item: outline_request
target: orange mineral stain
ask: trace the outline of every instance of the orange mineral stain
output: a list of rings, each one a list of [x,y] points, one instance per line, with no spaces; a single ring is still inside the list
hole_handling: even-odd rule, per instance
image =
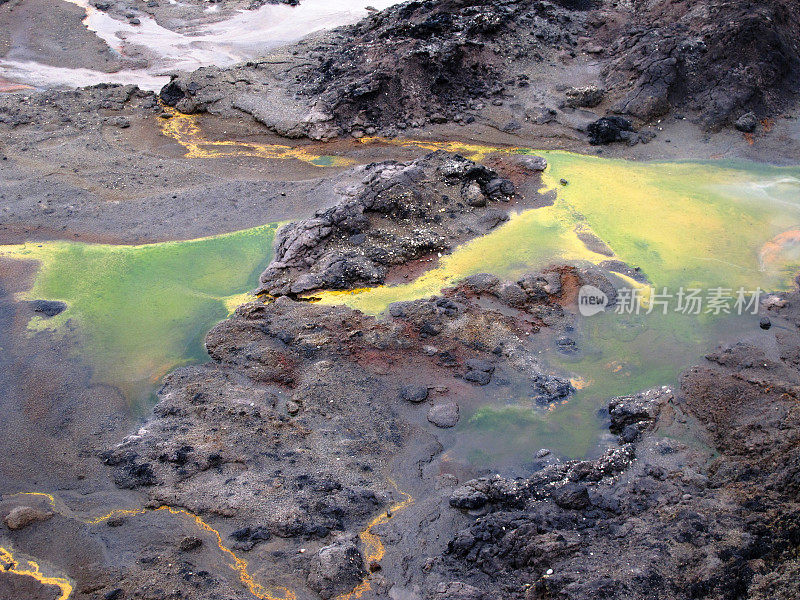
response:
[[[574,377],[570,379],[570,383],[576,390],[580,390],[588,388],[593,382],[592,380],[583,377],[577,376],[579,377]]]
[[[791,249],[796,249],[800,248],[800,229],[791,229],[776,236],[762,246],[759,255],[760,268],[763,271],[771,266],[782,263],[781,259],[785,253]]]
[[[386,523],[393,518],[395,514],[413,504],[414,500],[411,495],[399,489],[394,481],[388,480],[403,497],[403,500],[393,505],[388,509],[372,519],[365,529],[358,535],[364,547],[364,556],[367,567],[374,563],[379,563],[385,555],[385,548],[379,537],[371,532],[373,528]],[[347,593],[339,596],[334,600],[350,600],[360,597],[371,588],[368,574],[357,587]]]
[[[199,516],[187,510],[164,505],[153,509],[115,509],[104,515],[84,522],[90,525],[97,525],[117,516],[136,516],[151,512],[166,511],[173,515],[187,517],[192,520],[198,529],[211,535],[214,539],[219,550],[230,559],[229,567],[239,574],[239,579],[252,595],[261,600],[294,600],[297,596],[290,590],[283,587],[277,587],[272,590],[257,582],[249,572],[247,561],[236,555],[223,541],[222,535]]]
[[[7,93],[19,91],[35,89],[31,86],[14,82],[6,79],[0,76],[0,93]]]

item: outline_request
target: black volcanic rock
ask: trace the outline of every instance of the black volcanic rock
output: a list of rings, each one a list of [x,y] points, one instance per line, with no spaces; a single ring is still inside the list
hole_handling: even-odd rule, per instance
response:
[[[185,91],[173,80],[169,83],[163,86],[159,94],[160,99],[162,100],[164,104],[174,107],[178,102],[186,96]]]
[[[386,162],[365,166],[363,184],[346,191],[339,203],[332,207],[318,211],[312,218],[292,223],[280,229],[276,237],[274,259],[261,276],[259,292],[274,295],[298,295],[321,289],[346,289],[383,283],[392,268],[428,254],[445,252],[466,238],[464,231],[485,231],[480,219],[487,206],[509,201],[514,193],[514,185],[492,170],[457,155],[436,152],[409,163]],[[483,199],[480,205],[465,199],[476,195]]]
[[[703,123],[712,127],[733,122],[740,114],[751,110],[763,117],[770,116],[792,101],[797,88],[800,51],[796,42],[800,35],[800,13],[794,0],[767,0],[760,2],[745,0],[707,0],[689,3],[676,0],[662,2],[635,1],[626,23],[619,28],[610,21],[607,26],[610,61],[605,69],[607,86],[619,98],[612,110],[649,121],[675,108],[690,109],[701,113]]]
[[[162,100],[184,112],[245,112],[282,136],[326,139],[349,134],[360,137],[379,131],[390,133],[431,124],[501,118],[483,109],[526,101],[530,91],[554,85],[541,64],[549,60],[577,60],[581,50],[595,58],[601,68],[600,79],[585,88],[569,90],[566,107],[594,107],[604,103],[613,113],[649,122],[676,110],[692,112],[705,127],[733,124],[742,115],[751,111],[759,119],[770,117],[796,101],[800,56],[800,16],[793,0],[733,0],[594,2],[578,0],[421,0],[392,6],[323,38],[300,42],[279,60],[256,61],[226,69],[208,68],[178,75],[162,91]],[[523,126],[521,119],[505,115],[494,125],[511,132]],[[270,95],[277,82],[286,95]],[[609,143],[609,138],[595,137],[598,143]]]
[[[631,122],[627,119],[617,116],[604,117],[592,123],[588,127],[588,132],[591,145],[603,145],[623,141],[629,139],[631,134],[634,130]]]
[[[420,403],[427,399],[428,395],[428,388],[424,385],[407,385],[400,388],[400,398],[406,401],[414,403]]]
[[[505,584],[505,597],[586,600],[597,598],[721,599],[746,598],[753,600],[797,597],[798,564],[794,549],[800,536],[800,508],[796,500],[800,487],[800,463],[796,450],[800,435],[800,419],[796,407],[800,378],[799,292],[794,292],[769,303],[768,317],[786,324],[773,340],[778,345],[739,342],[709,354],[706,362],[682,373],[679,393],[663,387],[611,400],[608,409],[611,431],[620,435],[599,459],[550,463],[526,478],[484,477],[464,483],[450,497],[452,507],[480,511],[473,523],[456,534],[449,544],[442,572],[485,591]]]
[[[308,579],[309,586],[325,600],[353,589],[367,573],[362,555],[356,545],[351,539],[338,540],[333,544],[321,548],[314,557]]]
[[[53,317],[63,312],[68,306],[63,302],[37,299],[30,302],[34,312],[44,315],[46,317]]]

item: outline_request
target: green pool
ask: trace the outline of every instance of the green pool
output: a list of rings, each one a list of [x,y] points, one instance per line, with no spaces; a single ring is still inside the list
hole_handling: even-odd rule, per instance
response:
[[[32,288],[23,295],[25,299],[63,300],[69,308],[52,319],[34,317],[28,327],[33,331],[47,328],[57,334],[69,327],[80,337],[80,352],[90,363],[96,381],[116,385],[136,406],[147,402],[159,378],[177,366],[205,359],[204,336],[213,324],[226,317],[235,306],[247,300],[247,292],[256,286],[258,276],[271,258],[273,239],[277,223],[248,230],[195,240],[131,246],[77,243],[60,241],[0,247],[0,256],[38,261],[39,269]]]
[[[643,270],[658,294],[700,289],[705,300],[710,289],[730,290],[730,311],[734,312],[738,289],[748,292],[786,290],[800,267],[800,168],[786,168],[739,162],[679,162],[641,163],[556,152],[539,152],[549,160],[543,183],[558,194],[553,206],[521,212],[490,234],[467,243],[441,260],[438,267],[407,284],[348,293],[322,294],[322,302],[346,304],[377,315],[391,302],[428,296],[466,276],[484,271],[511,278],[558,262],[598,263],[610,258],[587,249],[577,233],[590,231],[610,247],[616,258]],[[576,335],[582,352],[573,358],[545,348],[542,358],[555,372],[570,375],[581,388],[569,402],[544,412],[519,390],[510,390],[505,396],[479,407],[459,425],[471,435],[462,436],[451,454],[489,465],[516,461],[545,445],[570,456],[583,456],[594,446],[600,429],[597,411],[609,397],[676,382],[679,371],[698,360],[724,338],[736,335],[763,335],[753,314],[707,313],[705,305],[699,315],[676,312],[677,298],[671,298],[666,316],[660,307],[649,314],[601,314],[582,319]],[[633,282],[618,278],[618,285],[633,286]]]
[[[428,296],[470,274],[487,271],[509,278],[556,263],[599,263],[609,258],[588,249],[577,234],[590,232],[606,243],[617,259],[642,270],[657,291],[678,292],[681,288],[779,291],[787,288],[800,266],[800,169],[741,162],[676,162],[644,163],[542,151],[549,163],[543,186],[556,190],[557,198],[552,206],[521,212],[493,232],[461,246],[440,261],[438,266],[410,283],[349,293],[323,293],[321,302],[346,304],[370,314],[380,314],[390,302]],[[133,246],[120,246],[57,242],[0,247],[0,256],[37,261],[40,265],[33,287],[24,297],[65,301],[69,309],[52,319],[34,318],[29,328],[63,331],[69,322],[81,338],[82,354],[92,364],[95,380],[117,385],[135,404],[147,401],[160,377],[174,367],[205,358],[202,341],[206,331],[244,299],[270,258],[276,223],[239,232],[189,241]],[[538,448],[547,445],[569,456],[582,456],[592,448],[600,431],[597,410],[610,396],[633,392],[653,385],[674,384],[680,370],[696,361],[726,335],[763,335],[753,314],[684,314],[671,309],[665,314],[601,314],[582,319],[575,335],[582,352],[571,357],[543,347],[542,362],[555,372],[569,375],[581,388],[571,401],[548,410],[539,409],[522,390],[511,389],[464,414],[459,427],[471,435],[460,436],[451,451],[454,456],[487,465],[518,462]]]

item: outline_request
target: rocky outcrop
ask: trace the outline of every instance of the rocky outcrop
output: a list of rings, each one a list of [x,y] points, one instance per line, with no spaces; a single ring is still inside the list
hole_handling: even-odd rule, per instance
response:
[[[466,113],[482,99],[502,94],[511,76],[505,63],[509,60],[523,60],[549,53],[552,48],[569,41],[571,30],[578,28],[568,16],[569,11],[555,3],[520,1],[498,3],[484,0],[426,0],[392,7],[361,22],[352,29],[343,43],[322,49],[319,66],[311,71],[305,92],[318,100],[343,128],[354,129],[389,123],[407,126],[413,123],[463,121]]]
[[[437,403],[429,409],[427,417],[428,421],[441,428],[450,428],[455,426],[459,419],[459,405],[453,401]]]
[[[52,126],[57,123],[59,127],[66,129],[82,130],[110,125],[119,127],[120,123],[113,113],[125,110],[151,116],[155,110],[160,111],[155,94],[139,90],[135,85],[100,84],[80,89],[68,91],[50,90],[28,94],[22,97],[16,94],[0,94],[0,124],[14,128],[26,125],[41,126]]]
[[[27,506],[19,506],[14,508],[4,517],[3,521],[10,530],[17,530],[22,529],[34,523],[50,519],[54,514],[49,511],[45,511],[35,508]]]
[[[452,492],[450,506],[477,515],[473,524],[457,534],[449,544],[448,576],[455,576],[485,592],[503,586],[505,598],[579,599],[602,598],[795,598],[798,563],[795,551],[800,535],[800,461],[796,450],[800,437],[800,420],[796,408],[800,379],[799,293],[768,302],[770,318],[786,325],[775,337],[777,345],[740,342],[708,355],[708,361],[683,373],[678,393],[666,387],[612,400],[608,407],[609,428],[616,440],[599,460],[550,463],[530,478],[511,480],[496,476],[470,481]]]
[[[523,120],[547,123],[559,112],[547,103],[554,99],[552,88],[561,89],[562,106],[568,112],[588,108],[596,109],[598,118],[613,112],[648,123],[674,111],[688,113],[706,127],[730,126],[749,111],[762,120],[797,102],[800,22],[792,0],[771,0],[754,5],[747,0],[584,2],[533,0],[492,1],[488,0],[426,0],[393,6],[332,34],[297,44],[287,53],[228,69],[206,69],[179,75],[161,91],[162,101],[183,111],[245,112],[283,136],[325,139],[346,135],[398,134],[427,124],[489,122],[510,133],[524,126],[519,120],[496,122],[491,107],[509,102],[525,107]],[[583,71],[581,61],[586,55],[602,69],[595,83],[565,89],[562,81],[555,81],[543,63],[561,61]]]
[[[226,545],[237,552],[256,554],[278,546],[286,559],[264,567],[262,579],[299,581],[320,597],[333,597],[354,588],[366,570],[382,573],[380,564],[366,564],[352,538],[400,498],[385,469],[398,456],[426,451],[428,461],[442,449],[434,435],[457,424],[462,402],[504,397],[513,389],[533,388],[542,381],[559,379],[541,365],[536,340],[540,331],[563,332],[572,319],[561,304],[571,301],[566,291],[583,280],[599,283],[596,272],[567,267],[525,276],[514,282],[479,274],[435,297],[393,304],[379,319],[342,306],[327,306],[280,297],[255,301],[238,308],[232,317],[216,326],[205,338],[210,364],[180,369],[167,376],[151,418],[144,427],[102,455],[119,487],[136,489],[149,498],[149,506],[180,506],[219,524]],[[467,372],[489,373],[491,380],[480,387],[466,379]],[[421,470],[420,464],[404,462],[404,477]],[[488,491],[487,498],[496,502],[500,493]],[[450,586],[448,598],[463,588]]]
[[[348,289],[383,283],[392,268],[424,256],[448,251],[458,243],[485,232],[506,218],[506,205],[514,196],[514,185],[494,171],[457,155],[437,152],[408,163],[387,162],[365,166],[362,183],[347,190],[339,204],[319,211],[311,218],[284,226],[275,237],[275,257],[260,278],[259,292],[274,295],[297,295],[320,289]]]
[[[607,85],[618,99],[612,110],[648,121],[663,115],[674,109],[698,111],[705,125],[713,127],[734,122],[744,113],[753,110],[763,118],[772,116],[796,98],[800,54],[796,42],[800,33],[800,17],[792,0],[772,0],[756,3],[745,0],[710,0],[690,3],[677,1],[661,2],[636,0],[630,10],[629,19],[618,29],[609,21],[610,58],[605,75]]]
[[[588,132],[591,145],[599,145],[628,140],[633,134],[633,127],[631,122],[623,117],[616,116],[604,117],[592,123],[588,127]]]
[[[363,562],[363,558],[354,540],[350,539],[341,539],[328,546],[321,548],[315,556],[308,579],[309,587],[319,594],[320,598],[325,600],[349,591],[358,585],[367,572]]]
[[[502,94],[510,86],[527,87],[529,77],[507,72],[509,61],[542,61],[558,47],[574,44],[581,17],[559,3],[537,0],[498,2],[490,0],[423,0],[396,5],[374,13],[355,25],[341,28],[331,35],[296,44],[289,59],[269,59],[226,70],[202,69],[192,74],[180,74],[161,91],[162,101],[185,112],[237,110],[245,112],[284,136],[324,139],[344,134],[367,135],[390,127],[396,131],[429,123],[470,122],[474,120],[470,113]],[[272,78],[289,91],[278,111],[269,99]]]

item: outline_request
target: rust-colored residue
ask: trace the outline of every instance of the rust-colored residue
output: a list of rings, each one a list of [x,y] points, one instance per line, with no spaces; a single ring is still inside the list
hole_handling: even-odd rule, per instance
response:
[[[546,271],[558,273],[560,277],[561,289],[559,293],[555,298],[556,302],[562,306],[577,304],[578,293],[581,287],[581,280],[574,266],[560,266]]]
[[[28,85],[13,82],[6,79],[0,76],[0,93],[7,93],[26,90],[30,90],[35,88]]]
[[[387,273],[384,284],[388,286],[405,283],[418,277],[425,272],[438,266],[440,255],[435,252],[429,253],[401,264],[392,266]]]
[[[776,236],[762,246],[759,255],[760,268],[764,270],[771,265],[779,263],[782,254],[791,247],[795,247],[800,246],[800,229],[797,228],[788,230]]]

